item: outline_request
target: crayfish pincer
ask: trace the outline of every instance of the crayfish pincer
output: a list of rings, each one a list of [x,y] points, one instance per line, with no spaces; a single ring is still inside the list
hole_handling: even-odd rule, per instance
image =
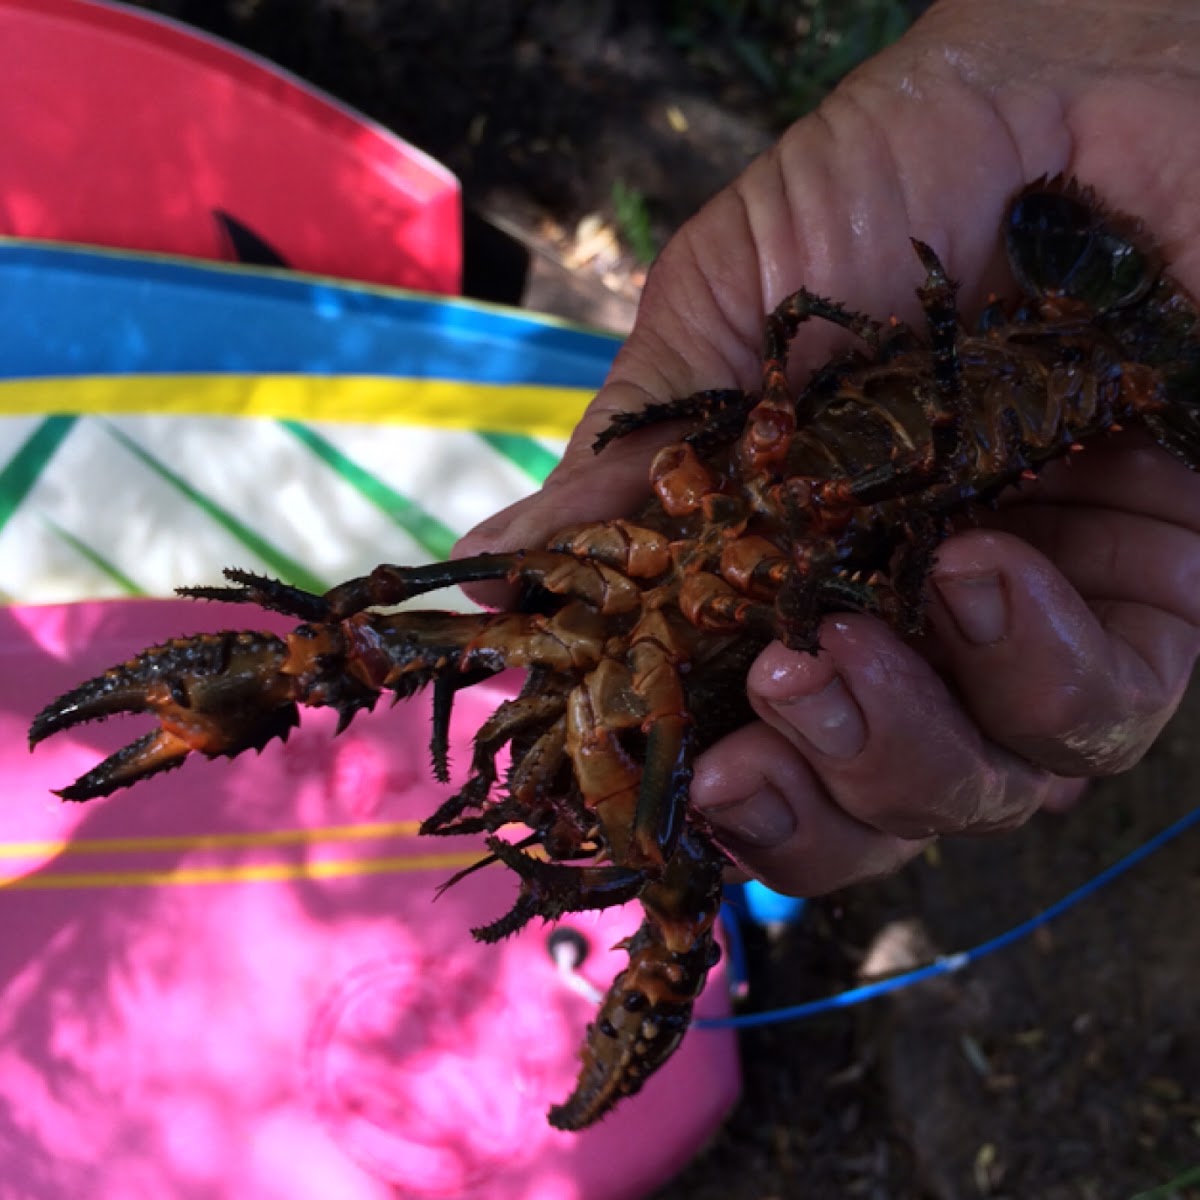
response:
[[[512,911],[474,934],[484,942],[504,937],[528,921],[640,899],[645,921],[627,944],[629,959],[588,1030],[577,1088],[549,1117],[562,1130],[585,1128],[642,1085],[678,1045],[717,952],[713,936],[726,857],[688,801],[692,764],[698,752],[751,717],[741,686],[750,662],[772,638],[811,652],[824,614],[849,610],[876,614],[902,632],[919,629],[933,552],[961,514],[1089,440],[1134,422],[1194,469],[1200,461],[1200,334],[1195,303],[1169,274],[1134,220],[1106,212],[1089,190],[1058,178],[1024,188],[1009,205],[1001,230],[1020,295],[991,303],[969,330],[959,318],[954,286],[932,249],[916,241],[923,328],[878,322],[801,288],[766,318],[764,363],[758,391],[707,390],[617,418],[597,446],[659,421],[683,422],[687,432],[652,460],[650,501],[636,515],[564,529],[544,546],[417,567],[383,565],[320,596],[244,571],[226,571],[228,586],[183,589],[183,595],[261,606],[299,622],[286,638],[254,633],[201,634],[149,649],[49,705],[32,723],[33,743],[78,723],[120,712],[149,712],[159,726],[60,792],[68,800],[90,800],[182,763],[189,754],[232,756],[288,734],[302,706],[332,706],[344,725],[386,691],[403,698],[428,685],[434,687],[433,770],[444,781],[447,724],[454,693],[507,668],[526,670],[524,690],[499,706],[478,732],[467,783],[424,822],[425,834],[483,834],[486,858],[515,872],[520,890]],[[521,584],[526,600],[514,611],[480,615],[390,608],[450,585],[498,578]],[[801,326],[816,318],[853,333],[857,343],[793,390],[786,381],[788,348]],[[528,831],[516,841],[500,833],[515,824]]]

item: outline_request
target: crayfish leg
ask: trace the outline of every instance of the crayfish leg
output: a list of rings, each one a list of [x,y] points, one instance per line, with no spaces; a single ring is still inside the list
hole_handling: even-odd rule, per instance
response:
[[[691,778],[694,747],[690,736],[692,723],[675,654],[671,651],[672,630],[661,614],[649,614],[634,632],[630,655],[633,689],[647,707],[648,715],[643,725],[647,735],[632,829],[632,845],[638,862],[660,867],[672,856],[680,836]]]
[[[532,858],[519,847],[493,836],[486,842],[492,857],[514,870],[521,881],[518,898],[512,909],[504,916],[488,925],[472,929],[472,937],[486,943],[496,942],[516,932],[536,915],[553,922],[566,913],[601,909],[626,903],[636,897],[645,884],[645,874],[639,870],[614,866],[576,866]]]
[[[691,724],[677,664],[663,642],[671,637],[669,629],[653,614],[635,629],[626,664],[606,657],[567,698],[567,745],[584,804],[598,816],[609,853],[615,863],[659,873],[672,853],[680,833],[691,773]],[[644,750],[638,754],[622,743],[621,733],[645,734]]]
[[[738,389],[710,389],[694,393],[684,398],[649,404],[638,410],[614,414],[608,426],[593,441],[593,452],[598,454],[611,442],[646,427],[663,422],[675,420],[699,421],[706,425],[716,422],[740,425],[755,398]]]
[[[490,678],[495,672],[488,670],[481,670],[437,677],[434,682],[430,747],[432,771],[437,782],[443,784],[450,783],[449,740],[454,698],[458,692]]]
[[[926,271],[926,278],[917,292],[928,326],[933,361],[934,397],[924,401],[932,432],[938,464],[950,473],[961,472],[967,465],[964,457],[970,408],[963,389],[963,375],[959,352],[960,328],[956,301],[957,285],[948,277],[940,260],[929,245],[912,238],[913,248]]]
[[[321,622],[329,618],[329,606],[323,597],[270,577],[236,568],[225,568],[221,574],[234,586],[196,586],[175,588],[176,594],[184,598],[227,603],[246,603],[305,621]]]
[[[371,608],[389,608],[433,591],[467,583],[501,580],[534,584],[557,596],[585,601],[601,613],[612,614],[630,611],[640,602],[640,592],[624,575],[600,561],[580,558],[554,549],[496,554],[488,554],[414,567],[380,564],[368,575],[345,582],[326,593],[323,599],[332,619],[342,620]]]
[[[457,831],[446,827],[457,821],[466,810],[480,807],[487,799],[498,778],[496,758],[507,744],[526,729],[545,725],[549,732],[557,729],[560,739],[566,722],[561,720],[567,700],[563,692],[530,693],[504,701],[499,705],[476,735],[470,774],[463,787],[421,825],[421,834],[439,834]]]
[[[879,351],[883,326],[873,319],[802,288],[783,299],[766,318],[761,398],[748,415],[738,449],[738,457],[751,476],[764,477],[781,468],[786,461],[796,430],[811,417],[810,411],[800,411],[787,379],[788,347],[801,325],[815,317],[845,329],[865,341],[872,351]]]

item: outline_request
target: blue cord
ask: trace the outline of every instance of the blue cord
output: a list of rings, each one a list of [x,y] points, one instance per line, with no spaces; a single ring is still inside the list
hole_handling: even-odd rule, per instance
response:
[[[929,979],[958,972],[970,964],[1027,936],[1116,879],[1192,827],[1200,823],[1200,807],[1198,807],[1101,872],[1090,880],[1035,916],[1011,929],[966,951],[940,957],[928,965],[827,997],[788,1007],[730,1017],[700,1019],[693,1024],[703,1029],[748,1028],[804,1019],[826,1012],[850,1007]]]
[[[741,999],[746,995],[749,984],[749,971],[742,926],[744,915],[741,911],[740,885],[727,885],[723,889],[723,900],[720,912],[721,925],[724,935],[726,959],[726,975],[730,993],[734,998]]]

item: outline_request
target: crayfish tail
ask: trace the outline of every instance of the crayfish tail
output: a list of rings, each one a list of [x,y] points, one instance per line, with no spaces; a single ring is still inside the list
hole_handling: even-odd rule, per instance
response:
[[[582,1067],[572,1095],[548,1112],[549,1124],[566,1131],[578,1131],[598,1121],[623,1098],[637,1093],[646,1081],[672,1056],[690,1025],[694,1003],[703,989],[709,971],[721,957],[712,932],[720,905],[723,858],[688,828],[660,880],[647,884],[639,896],[647,912],[645,921],[628,944],[630,964],[615,980],[588,1030],[581,1054]]]
[[[659,940],[650,921],[645,922],[630,944],[631,965],[618,976],[587,1032],[582,1054],[582,1067],[572,1095],[548,1111],[549,1124],[564,1131],[579,1131],[597,1122],[624,1097],[634,1095],[677,1049],[691,1022],[694,1001],[702,989],[709,970],[718,960],[721,954],[709,930],[685,953],[670,952]]]

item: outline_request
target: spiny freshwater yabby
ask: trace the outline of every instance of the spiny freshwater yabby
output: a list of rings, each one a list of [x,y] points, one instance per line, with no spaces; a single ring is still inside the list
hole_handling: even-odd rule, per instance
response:
[[[448,725],[455,693],[510,667],[526,670],[525,685],[478,730],[467,783],[423,823],[424,834],[484,834],[487,852],[476,867],[501,863],[519,879],[518,899],[507,915],[472,933],[484,943],[500,939],[528,922],[639,899],[645,920],[626,945],[630,957],[588,1028],[576,1090],[548,1115],[555,1127],[577,1131],[595,1122],[669,1059],[688,1027],[694,1002],[719,954],[713,935],[726,856],[688,800],[692,764],[698,752],[751,718],[742,683],[751,661],[771,639],[813,652],[822,616],[844,610],[873,613],[904,633],[919,629],[935,548],[971,510],[1096,437],[1137,422],[1194,470],[1200,462],[1200,333],[1195,302],[1169,274],[1135,220],[1105,211],[1088,188],[1057,178],[1022,189],[1006,210],[1001,231],[1020,295],[990,303],[970,331],[957,314],[954,285],[929,246],[913,241],[925,278],[918,290],[925,328],[876,321],[801,288],[767,316],[760,389],[704,391],[615,418],[596,449],[634,430],[670,419],[688,431],[652,459],[650,501],[635,516],[565,528],[544,546],[417,567],[383,565],[320,596],[246,571],[226,570],[228,586],[181,589],[193,598],[258,605],[301,622],[286,638],[248,631],[183,637],[149,649],[53,702],[33,720],[31,743],[91,719],[148,711],[159,725],[58,793],[66,800],[89,801],[181,764],[190,753],[230,757],[288,735],[304,705],[334,707],[342,728],[386,691],[402,699],[433,685],[433,773],[446,782]],[[497,578],[523,585],[522,602],[508,612],[379,611],[447,586]],[[843,327],[857,342],[794,389],[787,382],[788,348],[802,325],[814,317]],[[514,841],[498,832],[516,825],[528,832]]]

